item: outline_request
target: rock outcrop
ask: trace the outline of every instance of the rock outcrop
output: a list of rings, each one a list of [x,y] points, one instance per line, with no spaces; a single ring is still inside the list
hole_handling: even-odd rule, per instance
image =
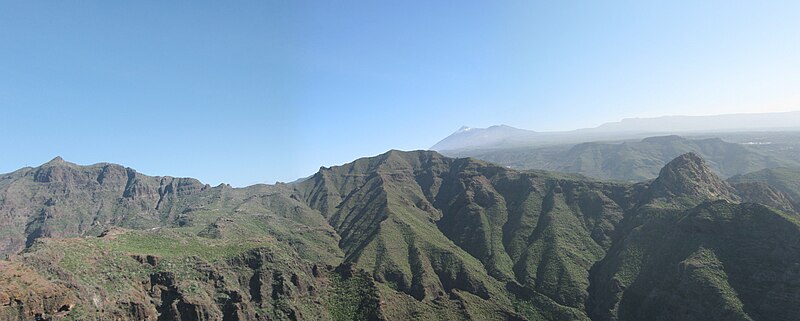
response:
[[[676,158],[670,162],[660,171],[659,175],[648,188],[649,200],[659,200],[670,203],[681,203],[685,205],[696,204],[704,200],[713,200],[722,199],[736,202],[739,198],[732,187],[713,172],[704,160],[694,153],[687,153]]]

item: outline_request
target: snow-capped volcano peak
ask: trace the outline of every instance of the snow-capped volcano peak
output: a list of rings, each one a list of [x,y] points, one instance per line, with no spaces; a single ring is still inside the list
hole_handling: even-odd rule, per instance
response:
[[[475,129],[467,126],[462,126],[455,132],[457,133],[461,133],[469,131]]]
[[[430,149],[439,151],[446,150],[455,150],[469,148],[493,147],[499,144],[514,144],[525,141],[537,133],[531,131],[514,128],[506,125],[496,125],[485,128],[475,128],[463,126],[455,132],[432,147]]]

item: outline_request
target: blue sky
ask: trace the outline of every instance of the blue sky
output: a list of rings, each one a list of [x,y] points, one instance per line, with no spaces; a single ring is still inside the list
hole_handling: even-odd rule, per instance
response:
[[[678,1],[511,1],[500,4],[488,1],[404,1],[244,1],[238,2],[172,1],[0,1],[0,173],[40,164],[58,155],[77,163],[116,162],[152,175],[192,176],[212,184],[226,182],[239,186],[262,182],[287,181],[314,173],[320,165],[329,166],[392,149],[426,149],[464,124],[479,128],[501,123],[533,130],[561,130],[590,127],[627,117],[797,110],[800,96],[800,6],[796,2]]]

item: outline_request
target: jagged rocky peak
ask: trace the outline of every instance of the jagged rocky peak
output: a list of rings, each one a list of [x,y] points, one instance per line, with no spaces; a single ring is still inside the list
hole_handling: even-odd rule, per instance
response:
[[[651,199],[663,198],[669,200],[673,200],[680,198],[694,200],[711,200],[722,199],[730,201],[738,201],[738,197],[732,187],[713,172],[706,162],[701,157],[694,153],[690,152],[677,157],[664,166],[649,188]]]
[[[34,177],[34,181],[42,183],[67,181],[70,177],[68,171],[73,164],[69,163],[59,156],[58,156],[36,168],[36,171],[33,173]]]
[[[54,165],[61,165],[66,164],[66,162],[61,156],[57,156],[45,164]]]
[[[72,182],[82,184],[91,183],[88,181],[95,180],[101,184],[120,184],[124,184],[128,177],[125,167],[119,165],[107,163],[99,163],[91,165],[80,165],[64,160],[61,156],[56,156],[55,158],[37,167],[33,168],[32,174],[35,182],[41,183],[62,182]]]

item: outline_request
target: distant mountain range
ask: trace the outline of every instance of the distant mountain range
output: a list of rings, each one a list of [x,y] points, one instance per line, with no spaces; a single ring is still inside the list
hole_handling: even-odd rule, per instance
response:
[[[676,116],[653,118],[629,119],[592,128],[565,132],[534,132],[500,125],[482,129],[463,127],[431,148],[451,157],[472,157],[517,169],[540,169],[581,174],[595,178],[631,181],[640,181],[655,178],[662,167],[673,158],[685,153],[694,152],[709,160],[711,166],[725,177],[733,176],[763,169],[779,167],[800,167],[800,112],[747,114],[711,116]],[[670,135],[648,136],[654,133],[670,133]]]
[[[224,185],[212,187],[190,178],[151,177],[115,164],[76,165],[57,158],[41,166],[0,175],[0,251],[9,257],[0,261],[0,320],[602,320],[793,320],[800,314],[800,256],[799,169],[770,169],[724,179],[696,152],[679,155],[665,164],[654,179],[637,183],[603,181],[578,175],[543,171],[518,171],[471,158],[450,158],[433,151],[390,152],[321,170],[309,178],[295,183],[234,188]],[[642,142],[657,158],[669,153]]]
[[[751,131],[800,131],[800,110],[790,112],[739,114],[709,116],[668,116],[652,118],[635,118],[625,119],[619,122],[607,123],[594,128],[579,129],[571,131],[538,132],[502,125],[485,128],[474,128],[464,127],[432,146],[430,150],[443,151],[451,151],[485,149],[498,149],[607,140],[633,139],[659,135],[695,135],[703,133],[717,133]]]
[[[673,158],[685,153],[692,152],[699,154],[709,161],[710,166],[726,177],[742,174],[768,168],[783,167],[800,167],[800,133],[793,134],[779,133],[772,136],[789,137],[783,140],[762,140],[763,144],[748,144],[727,142],[719,138],[700,138],[691,139],[678,136],[661,136],[618,142],[592,142],[539,147],[527,147],[448,151],[442,152],[449,156],[460,157],[473,157],[517,169],[541,169],[580,174],[597,178],[622,180],[635,182],[655,178],[663,166]]]
[[[524,145],[539,138],[539,134],[537,132],[520,129],[504,125],[498,125],[485,128],[472,128],[464,126],[446,138],[431,147],[431,150],[443,151],[494,146],[517,146]]]

